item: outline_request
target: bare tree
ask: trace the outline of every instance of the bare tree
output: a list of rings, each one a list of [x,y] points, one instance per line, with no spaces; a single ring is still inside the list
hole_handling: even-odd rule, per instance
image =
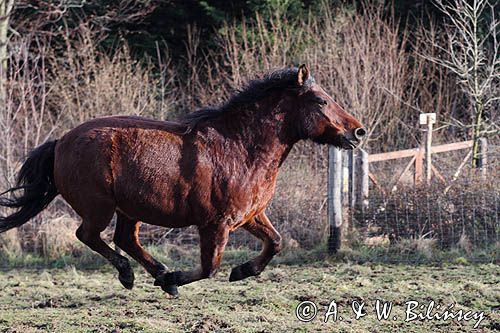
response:
[[[426,56],[428,59],[444,67],[457,76],[458,81],[467,95],[473,109],[473,123],[469,126],[472,127],[473,145],[472,163],[473,167],[477,167],[479,155],[479,138],[486,132],[483,123],[485,110],[492,107],[499,100],[498,91],[500,76],[500,44],[498,40],[499,36],[497,31],[500,21],[496,15],[493,5],[487,0],[454,0],[450,1],[440,0],[435,0],[436,7],[442,11],[450,21],[445,30],[445,34],[446,46],[434,43],[435,47],[442,51],[443,57]],[[489,20],[485,17],[490,14]],[[492,131],[498,131],[498,127]],[[497,126],[493,122],[492,126]]]
[[[5,80],[5,74],[7,67],[7,52],[8,40],[9,20],[12,9],[14,5],[14,0],[0,0],[0,102],[4,103],[3,102],[5,98],[5,86],[4,88]]]

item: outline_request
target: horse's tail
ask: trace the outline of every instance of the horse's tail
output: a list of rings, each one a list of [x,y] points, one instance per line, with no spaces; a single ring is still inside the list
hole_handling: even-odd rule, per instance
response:
[[[57,141],[49,141],[31,151],[27,159],[22,166],[19,173],[16,186],[0,194],[0,197],[10,192],[14,194],[13,198],[0,198],[0,206],[12,208],[19,208],[16,212],[5,217],[0,217],[0,233],[4,232],[15,227],[21,226],[42,211],[57,196],[58,191],[54,183],[54,169],[55,147]],[[23,195],[17,196],[14,193],[21,190]]]

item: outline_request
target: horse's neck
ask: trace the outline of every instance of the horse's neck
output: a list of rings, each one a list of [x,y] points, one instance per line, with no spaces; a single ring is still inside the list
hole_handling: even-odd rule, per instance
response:
[[[227,130],[225,134],[227,138],[236,142],[246,151],[247,159],[247,163],[254,163],[258,166],[266,167],[272,169],[276,168],[276,172],[285,159],[293,146],[294,141],[289,138],[285,127],[284,116],[275,105],[273,109],[268,108],[267,111],[258,109],[254,110],[246,110],[239,115],[230,115],[234,117],[226,120],[228,125]]]

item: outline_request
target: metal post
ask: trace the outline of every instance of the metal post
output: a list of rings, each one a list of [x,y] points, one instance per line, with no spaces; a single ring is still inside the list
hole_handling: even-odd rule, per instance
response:
[[[341,197],[342,193],[342,156],[341,150],[333,146],[329,146],[328,188],[328,220],[329,224],[328,253],[335,253],[340,249],[341,241],[342,211]]]

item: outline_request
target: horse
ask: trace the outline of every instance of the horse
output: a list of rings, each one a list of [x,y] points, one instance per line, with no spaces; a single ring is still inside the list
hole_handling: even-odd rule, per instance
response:
[[[0,233],[22,225],[42,211],[57,195],[61,195],[83,220],[75,232],[78,239],[110,262],[118,270],[118,279],[126,289],[131,289],[134,284],[134,273],[128,259],[120,253],[120,249],[141,264],[154,279],[154,284],[173,296],[178,295],[178,286],[214,276],[219,267],[230,233],[241,227],[263,242],[262,252],[256,257],[232,269],[228,281],[236,281],[260,274],[271,260],[282,248],[281,238],[264,211],[273,196],[279,169],[295,143],[301,140],[311,140],[316,143],[333,145],[342,149],[354,149],[366,133],[361,123],[336,103],[314,79],[306,65],[274,71],[251,81],[219,107],[203,108],[186,115],[175,122],[153,120],[135,116],[112,116],[90,120],[74,128],[57,140],[46,142],[31,151],[19,172],[16,186],[1,194],[11,193],[11,197],[0,198],[0,206],[18,209],[13,214],[0,218]],[[201,267],[190,271],[171,271],[146,251],[139,241],[138,235],[141,222],[174,229],[195,225],[199,234]],[[99,235],[108,225],[116,212],[117,219],[113,240],[117,248],[115,252]]]

